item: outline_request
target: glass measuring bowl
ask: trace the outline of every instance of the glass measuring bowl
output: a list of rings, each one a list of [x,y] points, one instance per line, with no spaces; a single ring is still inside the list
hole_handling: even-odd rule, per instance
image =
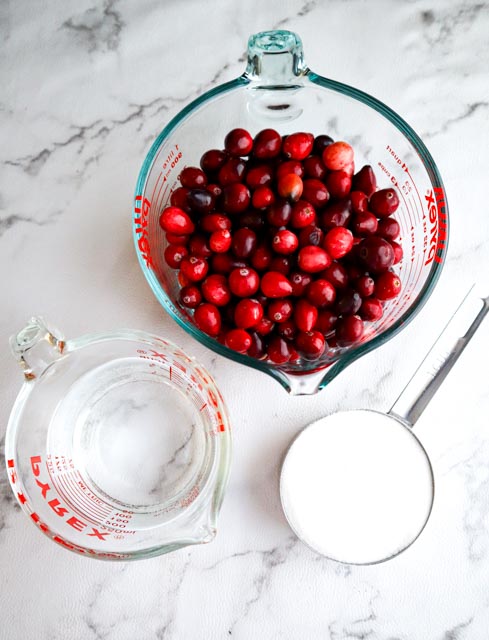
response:
[[[304,64],[301,39],[289,31],[268,31],[251,36],[248,45],[248,64],[242,76],[209,91],[188,105],[162,130],[145,159],[136,186],[133,221],[133,236],[140,265],[153,293],[166,311],[191,335],[221,355],[269,374],[292,393],[305,394],[317,392],[355,359],[382,344],[409,322],[425,303],[438,279],[447,247],[448,233],[448,210],[442,181],[434,161],[422,141],[408,124],[387,106],[362,91],[315,74]],[[163,258],[165,235],[158,223],[159,214],[168,203],[172,191],[179,186],[178,177],[184,165],[198,165],[203,152],[212,148],[222,148],[225,134],[235,127],[244,127],[253,135],[265,128],[275,128],[283,135],[298,131],[308,131],[316,135],[325,133],[337,139],[346,139],[355,147],[357,170],[364,164],[372,165],[378,178],[379,188],[394,186],[399,193],[400,203],[396,216],[401,228],[401,241],[404,258],[396,267],[403,285],[400,296],[385,306],[382,319],[368,326],[361,342],[353,347],[328,349],[320,360],[280,366],[238,354],[203,333],[194,325],[188,312],[179,305],[177,272],[167,267]]]
[[[228,415],[223,400],[210,375],[172,343],[146,333],[126,330],[65,341],[56,330],[47,328],[42,319],[34,318],[23,330],[11,339],[11,347],[24,372],[25,382],[14,405],[7,429],[5,451],[8,475],[14,493],[23,510],[48,537],[68,549],[86,556],[114,560],[127,560],[156,556],[188,545],[210,542],[216,534],[216,522],[229,470],[231,446]]]

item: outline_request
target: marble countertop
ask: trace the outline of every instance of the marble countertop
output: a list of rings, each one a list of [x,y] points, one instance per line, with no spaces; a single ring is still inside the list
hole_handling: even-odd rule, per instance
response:
[[[234,431],[234,463],[215,542],[150,560],[115,565],[71,555],[38,533],[16,506],[3,469],[0,474],[0,637],[9,640],[265,639],[330,640],[487,640],[489,633],[489,403],[486,367],[489,323],[484,324],[416,426],[433,462],[437,492],[433,514],[422,536],[409,550],[387,563],[369,567],[344,566],[317,556],[294,537],[281,512],[277,483],[280,461],[290,441],[306,424],[340,408],[389,408],[472,281],[486,279],[489,256],[489,213],[487,205],[487,151],[489,147],[489,47],[489,3],[479,0],[331,1],[197,1],[52,0],[39,7],[25,1],[0,4],[0,28],[2,44],[0,119],[2,134],[0,188],[0,260],[2,303],[0,330],[3,357],[0,376],[0,437],[21,382],[21,373],[8,351],[8,336],[22,327],[33,312],[46,316],[69,337],[123,326],[151,331],[179,343],[212,371],[230,408]],[[358,87],[380,98],[404,117],[425,140],[444,178],[451,212],[451,243],[441,280],[425,308],[401,334],[342,373],[325,390],[313,397],[290,397],[269,377],[216,356],[179,329],[154,300],[138,265],[131,237],[131,207],[136,176],[150,143],[173,114],[201,92],[241,74],[247,38],[252,32],[281,26],[301,34],[309,67],[321,74]]]

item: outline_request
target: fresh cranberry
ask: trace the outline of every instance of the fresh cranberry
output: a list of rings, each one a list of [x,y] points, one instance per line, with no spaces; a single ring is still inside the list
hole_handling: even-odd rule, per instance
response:
[[[265,209],[271,205],[275,202],[275,195],[271,188],[264,186],[259,186],[254,192],[252,196],[252,206],[257,209]]]
[[[239,328],[235,328],[237,329],[232,329],[227,332],[225,338],[225,345],[229,348],[240,353],[246,353],[251,345],[252,341],[250,334],[243,329]]]
[[[175,245],[169,244],[165,249],[164,254],[164,258],[166,262],[171,268],[175,269],[179,268],[181,263],[182,259],[188,255],[188,249],[184,246]]]
[[[230,230],[232,225],[230,218],[222,214],[216,213],[212,213],[206,215],[201,218],[200,223],[201,228],[205,231],[209,233],[225,229]]]
[[[230,131],[226,136],[224,145],[227,152],[232,155],[239,156],[246,156],[251,153],[253,146],[253,140],[248,131],[240,128],[237,128]]]
[[[241,214],[235,218],[235,223],[238,228],[245,227],[251,228],[255,231],[261,230],[264,226],[264,220],[261,212],[249,210]]]
[[[190,212],[190,207],[187,199],[190,189],[183,187],[179,187],[171,193],[170,200],[170,204],[183,210],[188,213]]]
[[[362,268],[362,266],[355,263],[351,263],[346,265],[349,281],[356,281],[361,277],[366,274],[365,268]]]
[[[322,248],[315,246],[306,246],[299,250],[298,261],[299,268],[303,271],[310,273],[317,273],[325,269],[331,264],[332,260],[328,253]]]
[[[394,298],[399,295],[402,287],[401,281],[398,275],[390,271],[386,271],[377,277],[375,284],[375,296],[380,300],[386,300]]]
[[[320,157],[318,156],[310,156],[304,160],[303,165],[304,169],[304,173],[307,178],[312,178],[316,179],[323,180],[326,174],[326,169]]]
[[[228,159],[219,171],[218,178],[219,184],[223,187],[237,182],[241,182],[246,168],[246,163],[240,158],[233,157]]]
[[[318,314],[318,318],[316,324],[315,329],[319,331],[326,336],[331,333],[335,326],[338,320],[338,315],[331,310],[325,309],[327,310],[320,310]]]
[[[184,287],[190,284],[191,282],[184,274],[181,270],[179,272],[178,270],[177,280],[181,287]]]
[[[268,318],[264,317],[252,328],[261,336],[265,336],[270,334],[274,330],[275,324]]]
[[[219,307],[227,305],[231,299],[231,293],[227,282],[227,278],[223,275],[217,274],[213,274],[209,276],[202,282],[201,289],[202,294],[206,301],[214,304]]]
[[[369,203],[370,210],[379,217],[383,218],[392,215],[397,209],[399,205],[399,198],[396,191],[392,187],[375,192],[370,198]]]
[[[294,310],[294,321],[296,326],[299,331],[308,332],[313,330],[316,324],[318,316],[318,311],[316,307],[305,299],[300,299],[296,304]]]
[[[180,174],[179,178],[182,186],[191,189],[196,188],[205,187],[207,183],[207,176],[200,168],[196,167],[185,167]]]
[[[400,226],[398,221],[394,218],[390,217],[387,217],[380,220],[378,227],[377,234],[382,237],[390,241],[395,241],[400,234]]]
[[[352,216],[351,209],[351,202],[349,198],[345,198],[336,202],[329,204],[322,213],[320,222],[322,227],[325,229],[341,226],[347,226]]]
[[[232,249],[235,255],[239,258],[247,258],[252,254],[256,247],[257,241],[256,233],[250,229],[245,227],[239,229],[233,234],[232,241]]]
[[[376,233],[378,226],[378,220],[375,215],[368,211],[356,214],[353,219],[352,226],[354,233],[363,236],[371,235]]]
[[[206,186],[206,190],[213,195],[216,200],[221,196],[222,192],[222,188],[220,185],[216,184],[209,184]]]
[[[251,255],[251,264],[253,268],[259,271],[263,271],[269,267],[272,260],[273,255],[271,249],[266,245],[259,245]]]
[[[181,235],[170,233],[166,233],[165,236],[166,239],[169,244],[174,244],[182,246],[188,244],[190,237],[189,235]]]
[[[235,269],[245,268],[247,266],[245,262],[237,258],[229,253],[217,253],[212,256],[211,261],[212,271],[216,273],[224,274],[228,274]]]
[[[309,245],[320,246],[323,240],[324,234],[322,230],[314,224],[311,224],[301,230],[299,234],[299,245],[301,248]]]
[[[375,192],[377,187],[377,183],[374,171],[370,165],[364,165],[353,177],[352,186],[355,191],[360,191],[364,193],[368,198]]]
[[[323,244],[322,246],[333,259],[337,259],[341,258],[351,251],[353,244],[353,234],[349,229],[340,226],[330,229],[324,238]]]
[[[280,134],[276,131],[272,129],[264,129],[255,136],[253,150],[253,155],[259,159],[268,159],[273,158],[279,155],[281,149],[282,141]]]
[[[194,309],[199,306],[202,301],[202,295],[200,289],[195,285],[188,285],[183,287],[180,291],[179,298],[181,303],[185,306],[189,308]]]
[[[363,300],[362,304],[360,308],[359,313],[360,317],[364,320],[372,322],[379,320],[383,314],[383,308],[382,304],[379,299],[371,297]]]
[[[273,226],[278,227],[284,226],[288,224],[291,218],[292,214],[292,205],[286,200],[282,198],[278,198],[270,207],[267,212],[267,220],[269,224]]]
[[[290,275],[289,279],[292,285],[292,295],[296,297],[301,297],[305,294],[306,289],[312,280],[312,275],[307,273],[299,272],[295,272]]]
[[[260,360],[265,359],[267,356],[265,347],[265,343],[261,336],[256,332],[250,332],[251,344],[248,350],[248,355],[253,358]]]
[[[234,321],[237,327],[244,329],[255,327],[261,320],[264,314],[263,307],[256,299],[245,298],[239,301],[236,306],[234,312]]]
[[[226,253],[231,248],[231,244],[232,240],[230,231],[226,229],[222,230],[214,231],[211,235],[209,239],[209,246],[212,252],[219,254],[220,253]]]
[[[314,154],[319,155],[317,156],[322,156],[323,151],[334,142],[333,138],[327,135],[323,134],[322,135],[316,136],[314,142],[313,150]]]
[[[181,273],[191,282],[196,282],[204,279],[208,272],[209,266],[207,261],[203,258],[195,256],[191,256],[183,258],[180,264]]]
[[[299,162],[295,160],[287,160],[277,165],[276,172],[276,180],[279,181],[287,175],[294,174],[301,178],[305,177],[304,176],[304,169],[303,165]]]
[[[319,180],[310,178],[303,181],[303,194],[302,192],[303,199],[307,201],[315,207],[319,209],[324,207],[329,200],[330,195],[325,185]]]
[[[254,190],[262,186],[266,186],[270,184],[273,178],[273,171],[269,165],[258,165],[249,169],[246,175],[245,181],[250,189]]]
[[[362,303],[362,299],[360,295],[357,291],[348,289],[340,294],[336,301],[335,309],[339,315],[352,315],[357,313]]]
[[[394,260],[393,265],[397,264],[402,260],[403,256],[403,251],[402,247],[399,243],[394,241],[390,241],[390,243],[393,249],[394,253]]]
[[[311,133],[298,132],[289,135],[283,140],[282,151],[283,155],[287,158],[295,160],[303,160],[311,153],[313,148],[314,138]]]
[[[350,199],[353,213],[357,214],[364,213],[368,210],[368,197],[363,192],[359,191],[351,191],[350,195]]]
[[[389,242],[377,236],[370,236],[362,240],[358,247],[358,255],[368,269],[374,273],[380,273],[386,271],[392,266],[394,259],[394,252]]]
[[[274,271],[268,271],[262,276],[261,283],[261,290],[267,298],[279,298],[287,296],[292,293],[292,286],[289,280],[282,273]]]
[[[350,191],[352,182],[349,174],[342,170],[338,171],[334,171],[330,172],[325,181],[325,184],[331,197],[337,199],[346,197]]]
[[[318,331],[314,331],[302,332],[302,331],[297,334],[295,341],[295,346],[300,355],[307,360],[316,360],[324,353],[326,346],[326,342],[323,334]]]
[[[276,364],[284,364],[289,361],[291,356],[291,352],[287,341],[279,336],[274,336],[270,341],[268,348],[268,356],[271,361]]]
[[[284,275],[289,275],[291,268],[291,263],[290,256],[278,255],[273,257],[270,263],[270,270],[278,272]]]
[[[190,238],[189,245],[189,250],[191,255],[203,258],[207,258],[212,255],[212,251],[205,236],[201,234],[195,234]]]
[[[350,315],[339,319],[336,325],[336,334],[337,344],[340,346],[347,346],[359,341],[363,335],[364,327],[362,319],[357,315]]]
[[[220,168],[224,165],[228,157],[226,153],[220,150],[213,149],[208,151],[203,154],[200,161],[200,165],[203,171],[207,173],[213,174],[218,172]]]
[[[190,189],[187,197],[187,201],[191,209],[195,212],[199,214],[205,214],[210,212],[214,208],[215,200],[214,196],[205,189]]]
[[[368,275],[364,275],[359,277],[359,278],[355,280],[354,285],[355,290],[359,293],[362,298],[366,298],[374,294],[375,281]]]
[[[332,284],[335,289],[345,289],[348,284],[349,276],[346,268],[342,264],[337,262],[333,262],[328,268],[326,268],[323,274],[324,278],[328,280]]]
[[[278,335],[285,339],[285,340],[290,341],[294,339],[297,332],[297,328],[293,320],[290,319],[277,325],[277,331]]]
[[[205,333],[214,337],[219,334],[221,327],[221,316],[217,307],[213,304],[204,302],[195,309],[194,316],[194,320],[198,328]]]
[[[308,202],[304,200],[300,200],[293,205],[291,217],[291,226],[298,229],[304,228],[314,224],[316,220],[316,213],[313,206]]]
[[[279,323],[285,322],[287,320],[291,317],[294,308],[292,304],[289,300],[285,299],[275,299],[270,302],[267,309],[267,314],[268,318],[274,322]]]
[[[234,183],[223,187],[223,208],[225,212],[234,214],[243,212],[248,208],[251,198],[249,189],[244,185],[240,183]]]
[[[244,268],[234,269],[229,276],[229,285],[232,293],[239,297],[249,297],[256,293],[259,287],[260,280],[258,274],[255,270],[245,267]]]
[[[296,251],[298,247],[299,243],[297,236],[292,232],[286,229],[278,231],[273,238],[272,243],[273,250],[277,253],[287,255],[292,253]]]
[[[277,187],[278,194],[283,198],[287,198],[293,202],[297,202],[300,198],[302,194],[303,188],[303,184],[302,179],[298,176],[294,174],[287,174],[278,180]]]
[[[326,147],[322,154],[322,159],[326,168],[332,171],[342,170],[347,166],[352,163],[354,155],[353,148],[348,143],[341,141],[337,141]]]
[[[334,302],[336,298],[336,291],[332,284],[327,280],[321,278],[310,283],[306,292],[307,299],[311,304],[320,309],[330,307]]]
[[[193,233],[195,227],[192,221],[185,211],[175,206],[169,206],[161,214],[159,220],[159,224],[164,231],[181,235],[185,235]]]

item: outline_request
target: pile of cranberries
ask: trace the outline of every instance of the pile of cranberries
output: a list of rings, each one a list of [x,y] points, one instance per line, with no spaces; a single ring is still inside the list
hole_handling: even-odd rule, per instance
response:
[[[354,150],[347,142],[332,140],[329,136],[298,132],[283,137],[273,129],[262,130],[253,138],[245,129],[234,129],[225,136],[224,150],[214,149],[204,152],[199,167],[185,167],[179,176],[181,186],[172,192],[169,206],[162,211],[159,221],[168,242],[164,254],[166,264],[179,271],[180,304],[193,312],[193,320],[199,329],[240,353],[279,364],[318,360],[327,350],[351,345],[361,340],[364,333],[364,322],[378,321],[383,315],[383,302],[400,294],[401,281],[390,268],[402,259],[402,248],[398,242],[399,224],[393,216],[400,203],[394,188],[378,190],[372,166],[366,165],[354,174]]]

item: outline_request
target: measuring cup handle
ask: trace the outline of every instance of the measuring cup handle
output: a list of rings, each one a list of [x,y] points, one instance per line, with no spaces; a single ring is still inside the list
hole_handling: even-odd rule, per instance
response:
[[[38,378],[41,374],[51,363],[62,355],[65,349],[65,342],[59,331],[56,329],[49,327],[41,317],[36,316],[31,318],[27,325],[19,332],[10,338],[10,345],[12,353],[17,360],[23,371],[25,380],[29,381]]]
[[[441,385],[489,311],[489,297],[483,298],[476,294],[473,286],[469,291],[450,319],[435,343],[393,405],[389,413],[410,426],[414,425],[438,389]]]

